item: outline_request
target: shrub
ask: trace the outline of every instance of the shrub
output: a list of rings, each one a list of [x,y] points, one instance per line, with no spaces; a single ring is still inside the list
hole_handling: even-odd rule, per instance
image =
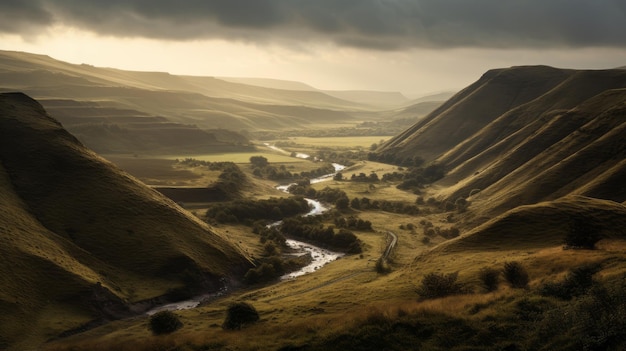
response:
[[[170,311],[161,311],[151,316],[149,322],[149,327],[152,332],[156,335],[166,334],[171,333],[179,329],[183,326],[177,315]]]
[[[247,303],[243,302],[238,302],[230,305],[227,310],[227,314],[224,322],[222,326],[224,330],[225,329],[231,330],[240,329],[246,325],[254,323],[259,320],[259,315],[256,309],[251,305]]]
[[[483,286],[487,292],[491,292],[497,290],[499,281],[499,276],[500,272],[497,269],[485,267],[480,270],[479,274],[479,278],[481,281]]]
[[[458,273],[443,274],[437,273],[428,273],[422,280],[421,285],[416,292],[424,299],[438,298],[452,295],[465,293],[467,289],[464,289],[463,285],[457,282]]]
[[[513,261],[511,262],[506,262],[504,265],[503,274],[507,282],[514,288],[527,288],[529,281],[529,277],[527,271],[519,262]]]
[[[386,274],[390,272],[391,270],[389,266],[381,256],[376,262],[375,267],[376,272],[380,274]]]
[[[589,264],[574,268],[562,282],[552,282],[544,284],[540,289],[540,294],[547,296],[551,296],[563,299],[568,300],[574,297],[584,295],[594,284],[593,276],[600,268],[600,266],[596,264]]]
[[[565,238],[565,244],[567,247],[584,249],[594,249],[596,244],[601,238],[596,228],[584,217],[577,217],[570,223],[568,232]]]

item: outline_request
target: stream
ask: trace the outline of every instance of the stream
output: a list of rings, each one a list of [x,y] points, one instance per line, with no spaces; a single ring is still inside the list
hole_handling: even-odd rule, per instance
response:
[[[312,244],[292,239],[287,239],[285,244],[295,251],[292,255],[298,256],[311,255],[311,262],[298,270],[288,273],[280,277],[281,280],[286,280],[293,279],[300,276],[314,272],[325,265],[345,255],[344,253],[330,251],[316,246]],[[228,288],[224,287],[217,292],[208,294],[200,295],[188,300],[181,301],[159,306],[149,310],[146,314],[151,315],[161,311],[170,311],[190,309],[198,307],[202,303],[223,296],[228,292]],[[329,209],[316,200],[305,198],[312,209],[303,216],[320,215]],[[334,173],[327,174],[310,180],[311,184],[315,184],[332,179],[335,174],[346,168],[342,164],[331,163],[335,169]],[[268,148],[286,154],[290,153],[273,145],[265,143]],[[276,187],[279,190],[286,192],[292,184],[280,185]],[[303,153],[296,153],[294,157],[307,159],[311,156]],[[280,225],[282,221],[278,221],[269,225],[270,226]]]
[[[297,252],[292,255],[301,256],[309,254],[312,260],[309,264],[296,271],[281,276],[281,280],[289,280],[315,271],[325,265],[343,256],[344,253],[330,251],[316,246],[312,244],[292,239],[286,239],[286,245]],[[305,198],[312,209],[303,216],[320,215],[329,209],[316,200]],[[335,163],[331,163],[336,171],[310,180],[311,185],[332,179],[336,173],[344,169],[345,166]],[[268,148],[286,154],[290,153],[273,145],[265,143]],[[276,188],[284,192],[288,192],[288,188],[296,183],[276,186]],[[308,159],[312,157],[304,153],[295,153],[295,157],[299,158]],[[281,221],[273,223],[270,226],[280,225]]]

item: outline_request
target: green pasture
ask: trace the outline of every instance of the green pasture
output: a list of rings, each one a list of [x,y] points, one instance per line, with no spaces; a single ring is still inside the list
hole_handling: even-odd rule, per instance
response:
[[[373,143],[379,144],[381,140],[388,141],[393,136],[355,136],[353,137],[291,137],[287,140],[299,145],[317,148],[323,147],[328,148],[336,147],[339,148],[369,148]]]

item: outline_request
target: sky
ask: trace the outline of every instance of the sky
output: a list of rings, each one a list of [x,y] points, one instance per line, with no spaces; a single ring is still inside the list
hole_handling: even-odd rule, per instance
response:
[[[626,66],[626,0],[105,0],[0,0],[0,49],[45,54],[57,59],[74,63],[143,71],[159,71],[191,75],[273,78],[300,81],[321,89],[399,91],[411,97],[444,91],[459,90],[476,80],[488,69],[524,65],[542,64],[565,68],[598,69]]]

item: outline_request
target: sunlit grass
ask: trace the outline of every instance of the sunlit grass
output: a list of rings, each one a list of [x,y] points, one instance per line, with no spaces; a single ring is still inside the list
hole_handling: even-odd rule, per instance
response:
[[[381,141],[385,141],[391,138],[393,136],[353,136],[351,137],[291,137],[287,140],[296,144],[299,146],[312,147],[319,148],[320,147],[345,148],[360,148],[369,149],[372,144],[380,144]]]

